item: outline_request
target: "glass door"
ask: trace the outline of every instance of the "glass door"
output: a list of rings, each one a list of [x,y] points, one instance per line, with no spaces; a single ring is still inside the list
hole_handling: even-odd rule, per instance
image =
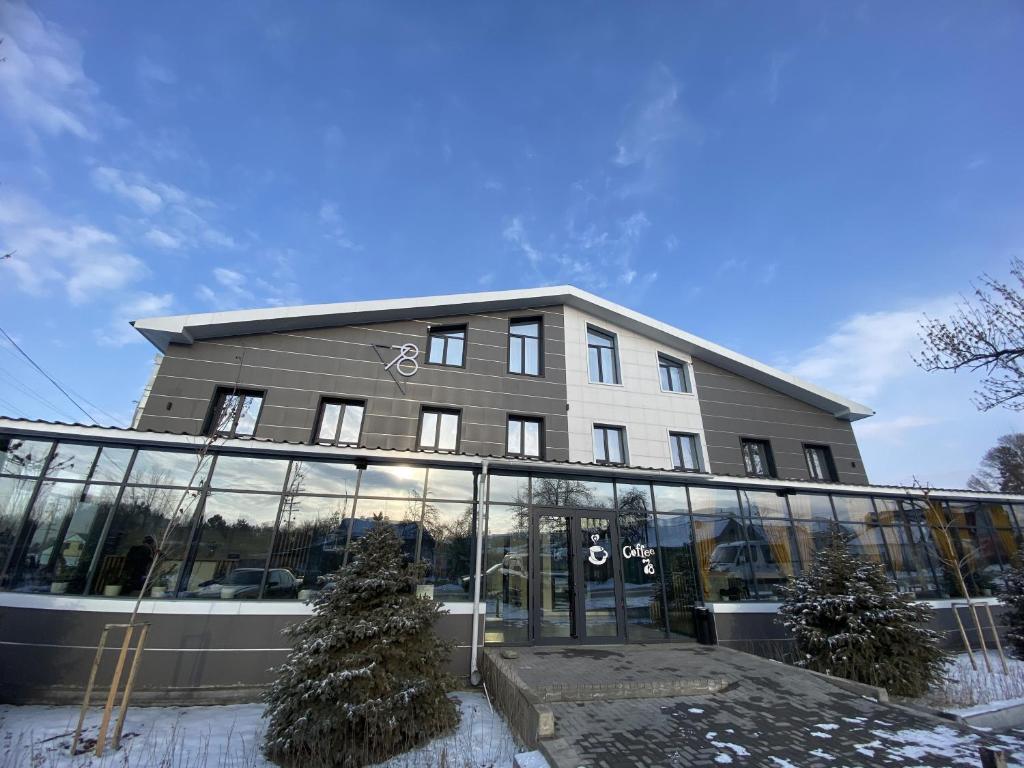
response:
[[[573,511],[541,513],[534,516],[534,562],[532,595],[533,639],[540,643],[611,642],[624,640],[624,625],[620,563],[616,557],[618,536],[611,517]]]

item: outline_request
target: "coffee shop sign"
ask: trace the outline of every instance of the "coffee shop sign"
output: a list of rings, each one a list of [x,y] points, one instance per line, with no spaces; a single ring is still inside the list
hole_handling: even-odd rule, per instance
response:
[[[655,567],[652,561],[655,554],[655,549],[640,543],[631,546],[627,544],[622,547],[623,559],[640,558],[643,566],[643,573],[647,575],[654,575],[655,571]]]

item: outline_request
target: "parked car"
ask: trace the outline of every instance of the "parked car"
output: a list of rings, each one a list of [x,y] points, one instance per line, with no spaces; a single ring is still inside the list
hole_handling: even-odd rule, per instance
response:
[[[200,598],[250,599],[257,598],[263,573],[262,568],[236,568],[220,579],[205,582],[190,596]],[[299,581],[288,569],[270,569],[266,586],[265,597],[272,599],[288,599],[297,597]]]

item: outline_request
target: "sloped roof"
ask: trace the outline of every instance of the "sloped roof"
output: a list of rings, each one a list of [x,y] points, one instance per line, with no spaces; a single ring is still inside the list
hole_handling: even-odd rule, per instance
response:
[[[773,368],[746,356],[570,285],[529,289],[270,308],[145,318],[133,321],[133,326],[162,352],[171,344],[189,344],[200,340],[241,335],[433,317],[491,311],[530,309],[545,306],[565,304],[703,360],[831,413],[838,418],[852,421],[874,415],[874,410],[867,406]]]

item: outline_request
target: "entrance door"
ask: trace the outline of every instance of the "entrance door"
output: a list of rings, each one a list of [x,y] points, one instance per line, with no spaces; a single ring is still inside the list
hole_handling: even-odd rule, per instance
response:
[[[538,642],[570,643],[575,642],[619,642],[624,640],[624,624],[620,562],[613,554],[618,551],[618,538],[613,517],[588,512],[561,511],[535,514],[533,536],[534,546],[533,637]]]

